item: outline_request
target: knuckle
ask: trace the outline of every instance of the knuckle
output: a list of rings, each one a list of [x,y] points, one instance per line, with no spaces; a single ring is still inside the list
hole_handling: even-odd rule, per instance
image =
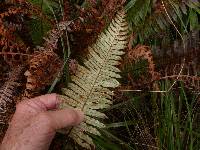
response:
[[[38,118],[38,120],[46,123],[49,124],[51,123],[51,119],[47,113],[45,112],[43,112],[39,114],[37,118]]]
[[[42,122],[45,127],[45,131],[46,130],[50,132],[54,132],[55,131],[55,127],[54,127],[56,123],[51,117],[51,116],[46,113],[47,112],[44,112],[40,113],[37,117],[38,120],[41,124]]]
[[[25,102],[21,102],[17,104],[16,107],[16,111],[19,112],[23,111],[27,109],[26,103]]]
[[[52,128],[52,120],[50,116],[45,112],[42,112],[40,113],[36,116],[35,117],[34,122],[38,122],[36,123],[41,124],[39,125],[44,128],[42,129],[46,132],[53,132],[54,130]]]
[[[43,112],[39,114],[38,117],[39,122],[43,122],[46,126],[48,129],[48,127],[51,128],[54,123],[53,118],[52,120],[51,116],[50,116],[45,112]]]

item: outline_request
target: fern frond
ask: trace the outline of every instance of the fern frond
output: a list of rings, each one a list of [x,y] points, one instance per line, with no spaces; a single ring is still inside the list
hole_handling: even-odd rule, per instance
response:
[[[76,73],[72,78],[72,83],[70,83],[68,88],[63,90],[64,95],[60,97],[64,100],[63,107],[74,107],[81,110],[85,113],[85,120],[79,125],[75,127],[70,130],[69,136],[73,139],[80,145],[85,148],[90,149],[93,144],[92,139],[86,134],[87,132],[96,135],[100,135],[99,131],[95,128],[103,128],[106,126],[98,120],[106,118],[105,114],[98,111],[98,110],[110,107],[111,103],[112,105],[111,97],[114,93],[108,88],[115,88],[119,86],[119,82],[115,79],[120,78],[119,72],[121,71],[115,66],[118,65],[122,55],[124,54],[123,50],[128,44],[127,40],[128,34],[128,24],[125,19],[125,11],[120,11],[110,25],[106,31],[100,35],[96,43],[92,46],[88,48],[89,53],[88,58],[84,63],[84,66],[78,65]]]
[[[141,0],[131,0],[126,6],[127,9],[130,8],[128,11],[127,17],[128,15],[128,20],[129,20],[132,26],[137,26],[142,23],[143,20],[144,22],[146,15],[147,17],[148,12],[151,8],[151,1],[149,0],[139,1]]]
[[[1,140],[5,132],[7,127],[8,127],[8,122],[11,116],[14,112],[15,108],[15,103],[16,103],[15,99],[17,95],[18,96],[20,89],[19,91],[19,87],[22,85],[20,83],[22,79],[24,70],[24,69],[25,68],[20,66],[13,69],[9,74],[9,80],[5,82],[3,86],[0,89],[0,140]]]
[[[128,52],[128,59],[130,59],[129,63],[130,62],[135,61],[135,62],[139,60],[139,59],[143,59],[147,60],[148,64],[148,66],[149,72],[151,76],[151,80],[153,81],[159,77],[159,73],[157,72],[156,72],[155,68],[155,64],[153,59],[153,55],[151,50],[150,47],[143,45],[137,45],[136,47]]]
[[[135,44],[139,42],[144,43],[144,41],[150,37],[154,36],[157,34],[155,33],[163,32],[163,33],[168,31],[170,25],[176,25],[179,31],[180,30],[182,29],[176,24],[180,24],[184,32],[188,30],[187,27],[187,23],[183,20],[187,20],[188,16],[188,10],[191,9],[195,12],[192,12],[196,15],[198,12],[197,6],[199,5],[199,2],[194,2],[175,0],[152,1],[148,0],[140,1],[142,0],[129,0],[128,4],[126,6],[127,13],[128,19],[130,26],[134,33],[137,33],[134,43]]]
[[[58,25],[58,29],[56,28],[49,31],[48,34],[47,38],[44,38],[45,42],[42,47],[38,47],[38,51],[35,51],[30,60],[28,64],[29,65],[29,69],[25,72],[25,76],[27,77],[26,89],[23,95],[28,98],[34,97],[38,95],[41,91],[43,89],[48,85],[52,84],[53,81],[56,77],[61,67],[63,62],[62,61],[59,57],[54,51],[57,50],[58,42],[59,38],[62,37],[63,34],[67,27],[71,22],[67,21],[63,21],[65,22],[60,22]]]
[[[4,85],[0,88],[0,114],[2,113],[1,111],[4,111],[2,112],[6,111],[1,108],[4,107],[8,104],[6,103],[12,103],[13,101],[13,97],[14,95],[12,94],[16,92],[14,92],[20,84],[17,82],[20,80],[24,70],[23,69],[25,68],[21,67],[18,67],[14,69],[9,73],[9,79],[6,83],[5,81]]]
[[[0,57],[1,57],[11,66],[16,66],[22,63],[26,63],[26,62],[28,59],[29,55],[27,47],[23,41],[21,40],[17,34],[12,34],[15,33],[20,30],[21,30],[22,24],[23,24],[19,18],[28,14],[28,12],[24,9],[22,7],[12,6],[13,5],[5,7],[6,6],[5,4],[3,12],[0,11]]]
[[[10,41],[5,40],[1,40],[0,43],[0,49],[1,47],[0,53],[0,57],[2,57],[6,63],[10,65],[11,66],[16,66],[23,63],[24,64],[26,64],[30,58],[31,57],[30,50],[30,49],[26,47],[23,43],[17,43]]]
[[[45,50],[41,52],[35,52],[35,53],[32,58],[29,62],[29,68],[24,74],[27,78],[26,88],[24,96],[28,98],[34,97],[38,95],[46,86],[51,85],[53,81],[56,77],[61,67],[63,62],[62,61],[57,54],[50,50]]]

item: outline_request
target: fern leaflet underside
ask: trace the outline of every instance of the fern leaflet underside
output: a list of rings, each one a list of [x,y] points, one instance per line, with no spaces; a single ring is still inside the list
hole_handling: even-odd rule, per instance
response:
[[[94,45],[88,48],[89,53],[87,58],[84,62],[84,66],[78,65],[77,69],[77,73],[72,77],[72,83],[69,84],[68,88],[62,90],[64,94],[60,97],[64,100],[63,107],[73,107],[79,109],[83,111],[85,115],[85,119],[79,126],[74,127],[70,130],[69,137],[75,140],[78,144],[87,149],[91,149],[91,146],[94,146],[92,139],[86,134],[87,132],[92,134],[101,135],[97,129],[98,128],[103,128],[106,126],[98,120],[106,118],[105,114],[100,112],[98,110],[110,107],[112,103],[111,99],[113,92],[108,88],[115,88],[120,85],[116,78],[120,78],[119,74],[120,70],[116,66],[120,64],[121,56],[125,53],[122,51],[126,48],[128,41],[128,24],[125,19],[126,15],[123,10],[117,13],[116,18],[112,21],[110,25],[106,31],[100,35],[98,39]]]

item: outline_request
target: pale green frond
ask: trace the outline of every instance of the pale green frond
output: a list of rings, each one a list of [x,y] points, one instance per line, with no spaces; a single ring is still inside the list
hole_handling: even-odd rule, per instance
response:
[[[85,61],[83,66],[79,65],[78,64],[77,73],[71,78],[73,82],[69,84],[68,88],[62,90],[64,94],[63,96],[59,96],[64,100],[63,107],[73,107],[83,111],[85,115],[84,121],[78,126],[74,127],[70,130],[69,137],[73,138],[78,144],[85,148],[90,149],[94,145],[91,138],[86,134],[88,133],[100,135],[97,128],[103,128],[106,126],[100,121],[105,118],[107,118],[105,114],[99,111],[99,110],[107,108],[113,103],[111,101],[113,93],[110,88],[115,88],[121,84],[116,80],[121,77],[119,74],[120,70],[115,66],[120,64],[121,56],[125,53],[122,51],[126,48],[128,41],[128,24],[125,19],[126,15],[124,11],[121,11],[117,13],[116,17],[105,32],[100,34],[98,39],[95,44],[88,48],[89,53]]]

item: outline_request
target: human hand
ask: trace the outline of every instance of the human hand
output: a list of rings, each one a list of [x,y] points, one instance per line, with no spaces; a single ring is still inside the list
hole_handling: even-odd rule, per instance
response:
[[[60,101],[55,94],[49,94],[43,96],[37,97],[26,101],[26,100],[20,103],[16,106],[16,111],[12,119],[1,146],[0,149],[3,150],[46,150],[48,149],[53,138],[57,130],[62,128],[67,127],[73,126],[79,124],[83,119],[83,113],[79,111],[72,109],[55,110],[59,106]]]

